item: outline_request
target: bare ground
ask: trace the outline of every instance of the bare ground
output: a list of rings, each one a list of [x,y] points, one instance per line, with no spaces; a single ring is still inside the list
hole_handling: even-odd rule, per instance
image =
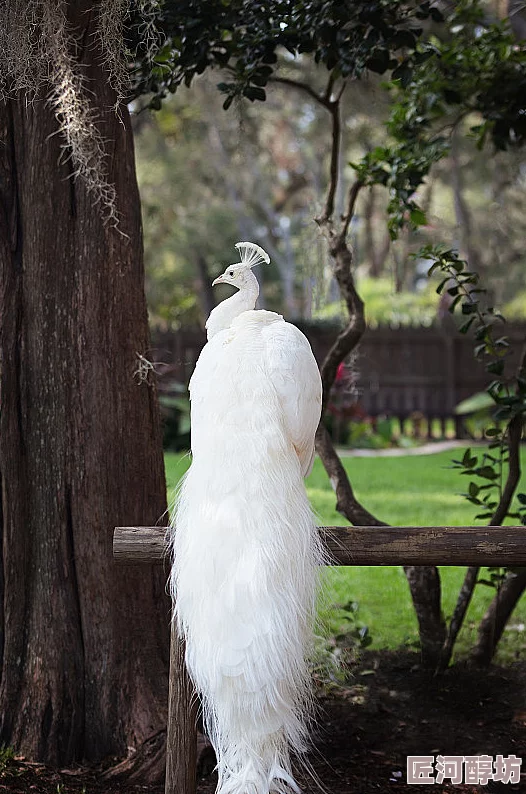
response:
[[[490,794],[526,791],[526,774],[519,784],[490,783],[485,787],[463,784],[407,785],[406,780],[406,756],[411,755],[515,755],[523,758],[526,773],[526,660],[505,668],[494,667],[488,671],[472,671],[458,664],[438,680],[420,668],[418,654],[407,652],[372,652],[364,651],[348,686],[335,692],[320,695],[320,720],[314,736],[315,749],[309,758],[327,794],[369,794],[387,792],[453,791],[464,794],[485,791]],[[79,767],[71,770],[54,770],[20,759],[11,759],[0,770],[0,791],[15,794],[98,794],[164,794],[161,786],[139,787],[102,779],[102,770]],[[216,778],[206,761],[201,767],[208,773],[199,780],[198,794],[214,794]],[[299,777],[306,794],[315,794],[320,789],[300,772]]]

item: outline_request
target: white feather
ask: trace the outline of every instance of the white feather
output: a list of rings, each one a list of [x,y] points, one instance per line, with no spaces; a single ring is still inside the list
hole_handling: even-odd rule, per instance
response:
[[[205,728],[216,751],[219,777],[218,794],[290,794],[299,790],[292,776],[289,751],[301,754],[306,748],[310,698],[310,683],[307,659],[310,647],[319,566],[323,558],[302,478],[312,462],[315,431],[320,417],[321,381],[309,344],[301,332],[273,312],[245,310],[213,334],[200,356],[190,383],[193,460],[178,497],[172,541],[174,557],[170,583],[179,633],[186,639],[186,663],[202,702]]]
[[[235,246],[238,250],[240,254],[241,262],[243,264],[250,268],[262,263],[270,263],[270,258],[266,252],[261,247],[254,243],[248,242],[238,242]]]

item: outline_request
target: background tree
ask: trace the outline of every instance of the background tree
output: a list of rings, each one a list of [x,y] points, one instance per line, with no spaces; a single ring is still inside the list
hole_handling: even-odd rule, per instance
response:
[[[169,619],[164,572],[149,568],[116,569],[111,558],[113,525],[162,521],[166,497],[156,389],[148,371],[141,371],[137,355],[149,347],[144,288],[140,209],[129,118],[109,55],[118,53],[122,3],[72,2],[4,2],[0,10],[0,64],[3,92],[0,108],[0,362],[0,471],[1,487],[0,520],[0,740],[28,756],[54,765],[126,754],[129,747],[148,749],[148,760],[138,752],[145,774],[157,779],[163,766],[162,735],[166,722]]]

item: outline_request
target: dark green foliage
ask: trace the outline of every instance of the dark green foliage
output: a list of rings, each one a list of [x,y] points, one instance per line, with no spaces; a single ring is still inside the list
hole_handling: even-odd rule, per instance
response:
[[[480,578],[477,580],[477,584],[481,584],[498,590],[502,584],[506,577],[506,569],[502,567],[488,567],[486,570],[489,578]]]
[[[413,51],[422,32],[420,20],[440,17],[440,13],[427,2],[420,3],[396,0],[371,0],[367,2],[315,0],[300,3],[293,0],[271,0],[264,2],[249,0],[179,0],[164,2],[162,18],[159,23],[168,41],[158,54],[152,71],[149,63],[139,61],[136,73],[136,93],[154,93],[154,105],[158,106],[162,98],[182,84],[190,85],[194,77],[209,68],[226,70],[228,77],[217,85],[226,96],[224,105],[227,109],[236,96],[252,100],[266,100],[265,87],[274,74],[279,55],[287,52],[292,56],[310,55],[317,64],[322,64],[337,77],[358,78],[366,69],[381,74],[391,69],[402,70],[409,54]]]

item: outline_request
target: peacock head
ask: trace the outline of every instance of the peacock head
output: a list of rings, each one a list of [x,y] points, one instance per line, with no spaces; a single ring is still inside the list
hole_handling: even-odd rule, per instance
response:
[[[239,289],[249,286],[254,282],[255,278],[251,271],[253,267],[263,262],[270,263],[270,258],[266,252],[259,246],[253,243],[247,242],[240,242],[235,244],[240,254],[241,262],[229,265],[223,274],[217,278],[212,282],[212,286],[219,284],[229,284]]]

